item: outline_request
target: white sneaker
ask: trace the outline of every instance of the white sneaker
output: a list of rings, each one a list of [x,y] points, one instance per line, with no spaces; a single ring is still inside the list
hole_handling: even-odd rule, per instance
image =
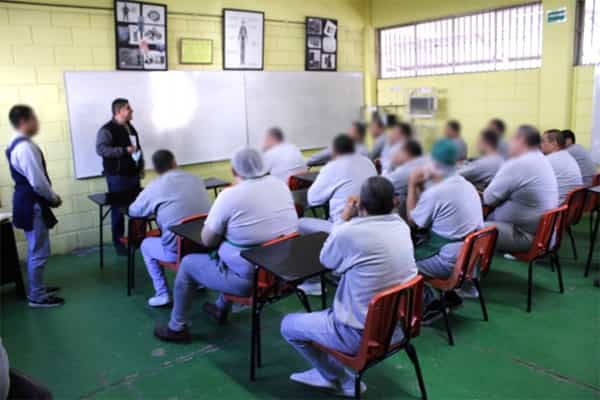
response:
[[[355,398],[355,385],[354,378],[348,379],[340,385],[338,389],[335,394],[342,397]],[[362,394],[367,391],[367,386],[361,379],[360,386],[360,393]]]
[[[465,284],[463,287],[456,290],[455,291],[461,298],[466,299],[478,299],[479,297],[479,293],[477,289],[474,285],[470,285],[470,287],[465,287]]]
[[[317,369],[314,368],[303,372],[296,373],[290,374],[290,379],[294,382],[313,387],[327,389],[336,389],[338,388],[336,384],[326,379],[321,375]]]
[[[504,258],[508,260],[514,261],[518,259],[511,254],[507,253],[505,255],[504,253]]]
[[[171,302],[170,297],[168,293],[165,293],[165,294],[157,296],[151,297],[148,301],[148,305],[152,307],[160,307],[168,305]]]
[[[298,289],[302,290],[307,296],[320,296],[322,295],[322,291],[321,282],[319,281],[317,282],[305,282],[298,286]]]

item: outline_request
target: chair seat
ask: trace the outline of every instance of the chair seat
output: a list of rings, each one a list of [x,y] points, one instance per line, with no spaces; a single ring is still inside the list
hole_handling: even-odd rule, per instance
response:
[[[440,290],[445,291],[453,290],[455,287],[455,283],[454,281],[450,279],[446,279],[434,278],[423,275],[424,280],[431,286],[436,289]]]
[[[160,237],[161,235],[161,233],[159,229],[153,229],[149,231],[146,234],[147,237]]]
[[[335,358],[343,364],[352,369],[356,371],[361,370],[364,366],[365,362],[357,357],[357,355],[349,355],[345,353],[329,348],[320,344],[316,342],[311,342],[311,345],[319,350],[328,354]]]
[[[517,260],[525,262],[529,262],[535,257],[533,257],[527,252],[525,253],[512,253],[511,255],[517,259]]]
[[[251,296],[249,297],[245,297],[232,295],[228,294],[224,294],[224,296],[225,300],[238,304],[244,305],[247,306],[252,306],[253,302],[253,298]]]

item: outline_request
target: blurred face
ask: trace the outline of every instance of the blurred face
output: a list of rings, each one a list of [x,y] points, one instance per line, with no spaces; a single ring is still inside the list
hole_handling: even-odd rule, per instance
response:
[[[120,122],[123,123],[131,121],[133,118],[133,110],[130,105],[129,103],[124,106],[120,108],[115,116],[115,119]]]
[[[403,133],[401,129],[397,127],[393,127],[389,132],[389,139],[392,144],[403,142],[405,138]]]
[[[572,140],[570,138],[566,138],[565,143],[566,141],[566,147],[568,147],[574,144]]]
[[[402,148],[396,152],[393,157],[393,161],[394,165],[401,165],[408,161],[412,158],[410,154],[403,148]]]
[[[453,130],[450,126],[446,125],[444,131],[444,135],[449,138],[454,138],[458,137],[458,136],[457,132]]]
[[[480,136],[478,143],[478,150],[481,155],[484,155],[492,152],[493,150],[491,146],[481,137]]]
[[[39,129],[39,123],[36,115],[34,113],[31,118],[27,120],[23,120],[20,124],[18,128],[19,132],[20,132],[30,137],[34,136],[38,133]]]
[[[363,143],[363,139],[360,135],[357,128],[353,125],[348,129],[348,134],[352,139],[355,143]]]
[[[371,122],[369,126],[369,130],[372,137],[377,137],[381,135],[383,133],[384,129],[374,122]]]
[[[263,143],[263,150],[268,150],[277,144],[277,142],[275,138],[269,133],[271,132],[267,132],[265,135]]]
[[[510,157],[515,157],[526,153],[529,149],[526,143],[524,138],[517,131],[512,137],[509,144],[509,153]]]
[[[551,153],[559,150],[558,146],[556,142],[552,142],[549,138],[549,135],[545,134],[543,136],[542,134],[541,145],[541,149],[544,154],[549,154]]]

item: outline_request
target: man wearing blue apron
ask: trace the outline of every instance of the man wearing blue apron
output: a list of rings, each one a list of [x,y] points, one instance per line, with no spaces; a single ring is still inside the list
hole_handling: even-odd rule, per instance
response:
[[[431,163],[413,171],[410,178],[407,200],[407,213],[409,221],[419,228],[428,230],[427,239],[415,247],[415,259],[420,273],[433,278],[447,278],[452,272],[467,235],[483,227],[483,217],[481,200],[474,186],[457,173],[456,165],[460,151],[451,139],[442,139],[435,143],[431,152]],[[431,322],[442,316],[439,301],[435,300],[435,291],[426,285],[425,292],[425,300],[424,323]],[[426,179],[432,182],[425,191],[421,190]]]
[[[52,207],[59,207],[62,203],[61,198],[53,191],[47,171],[44,157],[40,148],[30,140],[39,132],[39,126],[37,118],[31,107],[24,105],[17,105],[12,107],[9,113],[9,120],[15,131],[6,150],[11,176],[15,183],[15,191],[13,197],[13,225],[24,231],[28,247],[27,269],[28,273],[28,298],[30,307],[43,308],[60,306],[64,304],[63,298],[52,295],[58,288],[46,287],[43,282],[43,274],[45,265],[50,252],[49,230],[55,226],[57,221],[51,210]]]
[[[96,153],[103,158],[103,173],[106,177],[109,192],[113,193],[120,192],[135,193],[140,191],[140,179],[144,170],[144,162],[138,134],[131,122],[133,118],[133,111],[127,99],[120,98],[113,101],[112,110],[113,118],[99,129],[97,136]],[[124,217],[118,207],[112,207],[111,212],[112,240],[117,254],[125,256],[128,252],[119,240],[125,233]]]
[[[154,334],[160,339],[167,341],[188,341],[190,337],[188,315],[194,293],[199,283],[221,293],[216,303],[206,303],[203,310],[220,323],[225,321],[231,305],[224,297],[223,293],[245,297],[251,295],[254,273],[254,266],[240,256],[241,251],[295,232],[298,227],[298,220],[291,192],[285,183],[271,175],[266,175],[262,156],[256,149],[246,148],[236,152],[231,161],[233,174],[236,179],[236,184],[220,193],[210,210],[202,232],[202,242],[206,247],[219,249],[212,254],[190,254],[183,258],[175,282],[173,308],[169,325],[156,327]]]

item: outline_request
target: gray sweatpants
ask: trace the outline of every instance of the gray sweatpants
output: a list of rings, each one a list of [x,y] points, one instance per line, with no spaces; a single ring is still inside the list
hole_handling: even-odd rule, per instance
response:
[[[28,292],[28,298],[33,301],[41,301],[47,296],[43,280],[44,268],[50,253],[50,246],[49,231],[44,222],[41,209],[39,205],[35,203],[34,210],[33,230],[24,233],[27,242],[28,252],[27,262],[28,280],[29,291]]]
[[[189,321],[187,317],[197,285],[201,284],[209,289],[221,292],[216,305],[222,309],[228,308],[230,304],[224,299],[223,293],[239,296],[248,296],[251,292],[253,283],[252,274],[247,271],[252,271],[252,266],[239,255],[240,249],[223,242],[219,250],[220,260],[212,257],[208,254],[191,254],[183,258],[175,280],[174,295],[174,303],[169,324],[169,328],[174,331],[182,331]]]
[[[524,252],[528,251],[532,244],[534,235],[531,234],[522,230],[518,226],[508,223],[491,221],[485,223],[486,226],[495,225],[498,231],[498,237],[496,245],[496,251],[503,253],[511,253]]]

